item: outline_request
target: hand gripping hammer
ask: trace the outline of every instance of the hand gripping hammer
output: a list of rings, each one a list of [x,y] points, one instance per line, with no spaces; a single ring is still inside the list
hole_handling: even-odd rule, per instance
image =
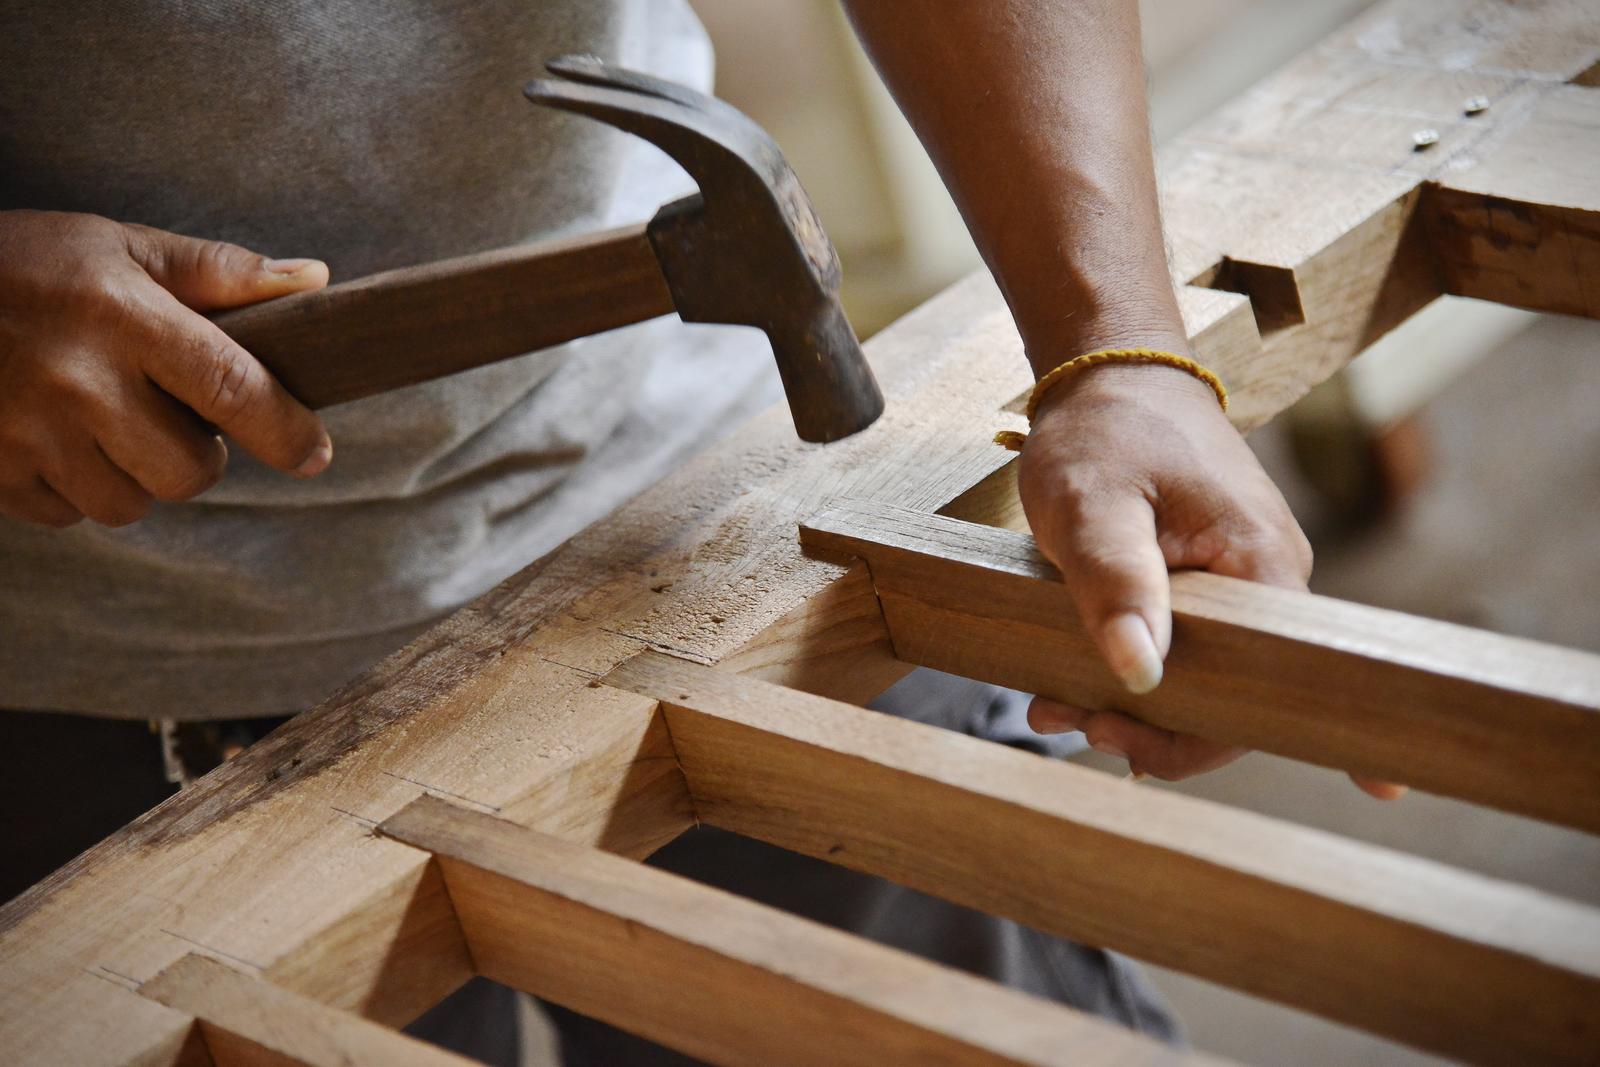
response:
[[[547,64],[555,79],[534,81],[524,91],[531,101],[595,118],[645,139],[675,159],[698,184],[699,194],[664,205],[649,223],[581,237],[556,239],[395,270],[221,314],[216,323],[269,368],[289,391],[311,407],[327,406],[428,380],[675,311],[686,321],[759,326],[770,339],[798,435],[806,441],[831,442],[871,425],[884,402],[838,299],[840,263],[798,181],[772,139],[748,117],[722,101],[666,81],[610,67],[593,57],[568,55]]]

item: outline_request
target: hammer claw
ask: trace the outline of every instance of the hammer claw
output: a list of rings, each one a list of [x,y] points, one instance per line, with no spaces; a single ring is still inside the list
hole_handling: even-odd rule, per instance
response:
[[[608,67],[598,56],[573,54],[555,58],[546,63],[546,68],[551,74],[575,83],[616,88],[677,103],[729,121],[754,125],[743,113],[720,99],[676,83],[623,68]]]
[[[775,144],[761,128],[727,105],[709,109],[704,103],[711,99],[683,88],[676,92],[658,92],[646,86],[668,85],[644,75],[629,75],[642,83],[638,88],[619,83],[613,78],[588,77],[566,81],[547,79],[530,82],[523,93],[531,101],[594,118],[644,139],[664,151],[689,173],[706,197],[713,196],[731,181],[744,184],[752,174],[762,182],[770,182],[789,170]]]
[[[637,93],[621,87],[599,82],[578,83],[548,79],[531,81],[524,89],[524,95],[530,100],[560,109],[588,115],[632,132],[631,121],[635,116],[692,129],[705,123],[704,115],[693,107],[667,97]]]

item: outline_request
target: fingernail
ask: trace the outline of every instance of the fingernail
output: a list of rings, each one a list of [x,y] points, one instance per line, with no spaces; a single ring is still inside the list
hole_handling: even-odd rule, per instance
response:
[[[1115,744],[1108,741],[1090,741],[1091,747],[1096,751],[1106,755],[1125,760],[1129,759],[1127,753]]]
[[[311,477],[320,473],[328,467],[331,462],[332,452],[331,440],[325,435],[321,441],[294,471],[295,475],[301,477]]]
[[[1134,694],[1148,693],[1160,683],[1163,673],[1163,664],[1150,631],[1142,617],[1135,613],[1130,612],[1116,616],[1104,627],[1104,641],[1109,665],[1128,691]]]
[[[1080,716],[1055,710],[1049,707],[1036,705],[1029,714],[1029,721],[1035,732],[1045,736],[1070,732],[1079,729]]]
[[[266,272],[288,275],[297,273],[317,261],[309,258],[273,259],[269,258],[262,261],[262,267]]]

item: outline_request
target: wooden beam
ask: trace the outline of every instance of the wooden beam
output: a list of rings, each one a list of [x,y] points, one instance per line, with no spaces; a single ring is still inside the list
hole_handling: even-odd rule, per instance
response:
[[[1600,191],[1591,148],[1600,132],[1600,93],[1562,83],[1600,60],[1600,6],[1592,0],[1555,0],[1535,5],[1449,0],[1379,3],[1188,130],[1162,153],[1163,214],[1175,282],[1234,288],[1249,294],[1262,325],[1262,344],[1202,353],[1235,396],[1228,415],[1242,430],[1256,427],[1338,369],[1375,339],[1441,294],[1452,293],[1538,309],[1594,316],[1600,313],[1595,276],[1600,267]],[[1418,151],[1412,135],[1424,127],[1438,133],[1437,143]],[[1477,97],[1488,107],[1467,115],[1463,104]]]
[[[383,823],[379,832],[432,853],[440,865],[480,973],[713,1063],[819,1065],[910,1063],[1037,1064],[1135,1064],[1216,1062],[1207,1057],[1183,1055],[1120,1027],[679,877],[432,798],[422,798]]]
[[[340,1011],[202,955],[188,954],[142,985],[139,992],[149,999],[195,1018],[216,1067],[349,1067],[358,1063],[389,1067],[468,1067],[475,1062],[348,1012]]]
[[[1593,831],[1600,831],[1600,656],[1327,598],[1196,572],[1173,575],[1173,643],[1162,685],[1143,697],[1130,696],[1102,664],[1059,575],[1023,534],[871,503],[851,503],[825,513],[802,526],[802,541],[814,549],[856,555],[868,561],[897,655],[906,661],[1049,696],[1080,706],[1121,709],[1160,726],[1414,786]]]
[[[1477,149],[1462,166],[1445,173],[1427,189],[1426,214],[1432,243],[1449,293],[1544,311],[1600,318],[1600,171],[1596,165],[1596,145],[1600,143],[1600,98],[1594,89],[1558,85],[1530,99],[1511,98],[1504,106],[1526,112]]]
[[[1365,844],[1106,776],[1096,771],[647,652],[608,674],[606,683],[660,700],[701,820],[1082,941],[1114,948],[1441,1053],[1483,1063],[1592,1063],[1600,1034],[1600,912],[1549,895]]]

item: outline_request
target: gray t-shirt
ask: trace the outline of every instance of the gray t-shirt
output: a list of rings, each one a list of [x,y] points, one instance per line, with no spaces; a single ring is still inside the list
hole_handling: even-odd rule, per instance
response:
[[[0,706],[130,717],[232,717],[301,711],[423,628],[603,515],[728,424],[777,395],[765,344],[753,330],[686,327],[668,318],[324,412],[336,454],[326,474],[304,483],[265,468],[235,448],[225,480],[192,503],[159,506],[141,523],[113,531],[86,522],[60,532],[0,519]],[[703,32],[682,0],[125,0],[89,5],[0,0],[0,207],[81,211],[239,243],[268,255],[324,258],[336,279],[644,217],[689,186],[681,172],[657,150],[598,123],[532,106],[519,91],[550,56],[577,51],[707,89],[712,57]]]

